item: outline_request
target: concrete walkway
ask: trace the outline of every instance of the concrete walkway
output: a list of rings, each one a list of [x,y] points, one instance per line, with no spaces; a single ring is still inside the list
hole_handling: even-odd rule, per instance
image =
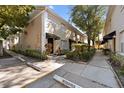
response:
[[[17,55],[17,57],[6,59],[1,59],[0,62],[0,87],[18,87],[37,88],[67,88],[66,86],[61,84],[53,79],[53,76],[56,74],[78,85],[84,88],[118,88],[119,86],[117,82],[114,74],[112,70],[111,71],[111,66],[105,61],[106,57],[102,55],[100,51],[97,51],[96,55],[93,58],[88,64],[86,63],[80,62],[80,64],[70,60],[64,59],[64,56],[56,56],[47,60],[43,62],[38,60],[38,61],[29,58],[25,59],[29,62],[33,62],[33,64],[38,66],[38,67],[42,68],[42,71],[39,72],[27,66],[18,60],[16,58],[21,55]],[[24,56],[23,58],[25,58]]]
[[[13,53],[10,51],[13,57],[12,58],[0,59],[0,88],[6,88],[19,87],[23,87],[30,83],[35,81],[39,78],[43,77],[48,74],[54,71],[64,65],[64,63],[57,63],[56,60],[48,60],[42,61],[38,59],[34,59],[29,57],[25,57],[25,56],[14,53]],[[20,57],[21,57],[25,59],[27,63],[28,62],[29,62],[38,67],[42,70],[40,71],[38,71],[28,66],[23,62],[22,62],[17,58]]]
[[[67,87],[63,85],[53,79],[53,76],[56,74],[76,84],[84,88],[119,88],[119,86],[114,74],[112,70],[111,71],[111,66],[107,63],[105,59],[106,59],[106,57],[102,55],[100,51],[97,51],[96,55],[93,58],[88,64],[84,64],[72,63],[68,61],[70,60],[58,60],[61,61],[65,61],[65,65],[58,69],[52,73],[42,78],[41,78],[34,82],[24,87],[32,88],[30,87],[34,88],[34,87],[38,88],[42,87],[41,88],[63,88]]]
[[[93,59],[87,66],[83,72],[82,70],[81,76],[96,82],[100,84],[106,86],[104,87],[109,87],[118,88],[119,86],[117,81],[115,77],[115,75],[112,70],[110,65],[107,63],[106,58],[100,51],[97,51],[97,52]]]

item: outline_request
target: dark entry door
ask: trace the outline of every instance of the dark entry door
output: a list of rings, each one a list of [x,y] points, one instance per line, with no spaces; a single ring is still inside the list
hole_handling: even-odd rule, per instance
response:
[[[72,50],[72,42],[69,38],[69,49]]]
[[[48,43],[49,47],[48,47],[51,51],[52,54],[53,52],[53,38],[48,38]]]

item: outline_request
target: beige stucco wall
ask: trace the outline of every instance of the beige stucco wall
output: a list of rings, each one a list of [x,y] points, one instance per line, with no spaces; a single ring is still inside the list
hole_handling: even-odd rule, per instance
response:
[[[53,22],[56,23],[56,24],[55,28],[51,22],[51,25],[48,21],[49,24],[48,33],[51,33],[56,35],[60,37],[60,40],[54,40],[54,54],[58,49],[59,48],[63,49],[61,50],[65,49],[69,49],[68,38],[69,40],[70,35],[68,34],[71,34],[71,30],[70,32],[66,25],[64,25],[63,29],[64,28],[63,30],[62,28],[62,24],[64,24],[63,22],[51,14],[48,13],[48,19]],[[67,42],[65,43],[67,44],[63,44],[63,41]]]
[[[71,39],[75,41],[82,41],[83,40],[82,36],[78,33],[75,32],[74,29],[61,20],[55,16],[49,13],[48,14],[48,22],[49,20],[48,25],[49,23],[48,27],[47,32],[50,33],[54,34],[60,37],[60,40],[55,40],[54,43],[54,52],[57,51],[57,50],[60,46],[61,49],[69,49],[69,39]],[[78,35],[80,36],[77,36]]]
[[[83,39],[83,38],[80,33],[81,32],[76,32],[75,29],[66,22],[64,21],[60,18],[56,16],[52,13],[49,12],[45,10],[43,10],[36,18],[31,21],[30,22],[28,26],[26,28],[26,32],[27,34],[24,33],[21,35],[20,46],[22,46],[22,48],[27,48],[38,49],[42,51],[46,51],[45,45],[48,43],[46,36],[46,33],[51,33],[56,35],[60,37],[60,40],[54,40],[54,47],[53,45],[54,49],[54,53],[58,50],[59,46],[61,49],[69,49],[69,39],[71,39],[75,41],[82,41]],[[51,20],[57,24],[57,25],[55,28],[53,24],[49,24],[52,26],[50,27],[48,26],[49,22],[49,20]],[[62,23],[65,26],[63,27],[62,28]],[[77,34],[78,36],[79,34],[78,38],[79,37],[77,40]],[[64,27],[64,31],[63,29]]]
[[[108,16],[107,19],[104,31],[106,35],[107,34],[111,32],[116,31],[116,52],[120,52],[121,50],[121,49],[120,45],[123,40],[124,42],[124,38],[120,38],[120,37],[122,33],[120,32],[124,30],[124,19],[123,21],[124,17],[124,9],[122,9],[124,6],[119,5],[121,6],[118,5],[116,6],[110,6],[109,11],[109,15],[110,13],[112,14]],[[112,51],[113,49],[113,44],[112,40],[109,40],[108,46],[106,47],[110,47],[111,46]],[[110,9],[111,7],[111,11]]]
[[[41,21],[41,15],[39,15],[35,20],[31,21],[27,27],[26,28],[26,32],[22,34],[21,41],[20,42],[20,46],[22,46],[22,48],[28,48],[41,50],[41,45],[40,47],[41,41],[41,24],[42,26]]]

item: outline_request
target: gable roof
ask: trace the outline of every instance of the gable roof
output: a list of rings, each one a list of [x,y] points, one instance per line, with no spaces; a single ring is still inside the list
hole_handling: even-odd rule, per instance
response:
[[[61,17],[51,9],[46,6],[37,6],[36,8],[37,12],[35,12],[33,16],[29,22],[29,23],[39,16],[41,14],[46,11],[47,12],[56,17],[57,18],[59,18],[57,19],[64,23],[64,25],[68,25],[69,27],[70,28],[77,33],[83,36],[84,36],[84,33],[73,26],[71,24]]]

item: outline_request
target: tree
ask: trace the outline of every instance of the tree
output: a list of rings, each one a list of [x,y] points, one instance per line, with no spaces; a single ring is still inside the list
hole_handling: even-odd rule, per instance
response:
[[[7,6],[2,5],[4,6],[0,6],[0,38],[5,39],[10,35],[11,35],[22,32],[23,31],[24,31],[25,26],[26,26],[29,19],[29,15],[30,13],[34,8],[34,6],[27,6],[21,5],[11,6],[5,5]]]
[[[78,6],[74,6],[72,9],[71,16],[71,21],[78,27],[83,31],[85,31],[87,36],[88,46],[88,50],[90,50],[91,42],[90,42],[93,36],[94,37],[96,35],[94,31],[96,31],[95,29],[99,27],[99,25],[98,25],[100,22],[104,13],[104,8],[105,7],[96,5],[92,6],[86,5],[85,6],[77,5]],[[93,34],[94,32],[94,36]]]
[[[91,36],[91,40],[94,47],[96,39],[97,37],[98,39],[98,43],[99,41],[99,35],[101,32],[104,26],[104,21],[99,21],[98,23],[94,25],[93,31]]]
[[[96,6],[94,9],[93,23],[94,24],[93,27],[93,31],[91,37],[92,43],[94,47],[97,36],[99,39],[99,34],[101,33],[101,29],[102,30],[104,25],[105,19],[103,18],[105,13],[105,7],[103,6]],[[98,39],[98,41],[99,41],[99,40]]]

